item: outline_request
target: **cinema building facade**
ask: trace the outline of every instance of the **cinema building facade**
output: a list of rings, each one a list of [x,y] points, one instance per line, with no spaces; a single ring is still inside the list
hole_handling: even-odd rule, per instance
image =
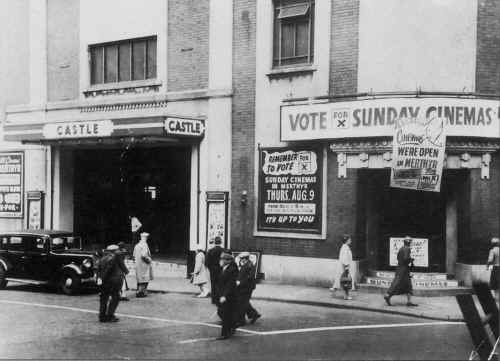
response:
[[[132,0],[92,1],[48,1],[5,2],[2,9],[13,18],[5,27],[6,41],[13,49],[4,53],[12,71],[3,75],[11,88],[5,94],[7,101],[0,166],[4,177],[1,192],[0,227],[4,229],[41,228],[70,230],[83,237],[87,244],[102,245],[122,241],[131,243],[131,220],[150,234],[151,249],[157,260],[167,256],[185,264],[188,251],[206,247],[206,239],[220,233],[227,241],[227,202],[230,189],[232,85],[231,59],[232,23],[231,1],[211,0],[191,2],[154,0],[146,2]],[[207,212],[210,207],[211,227],[207,227]]]
[[[150,235],[154,257],[176,257],[185,263],[186,254],[207,246],[217,234],[234,250],[261,251],[260,270],[266,279],[285,282],[329,285],[337,270],[341,235],[352,235],[356,279],[371,285],[386,285],[400,236],[416,237],[417,270],[429,275],[421,286],[443,287],[486,277],[484,266],[490,238],[499,234],[500,195],[499,40],[498,8],[493,0],[437,0],[415,3],[386,0],[383,6],[372,0],[148,0],[127,0],[35,1],[22,0],[0,4],[1,12],[10,14],[3,27],[5,54],[10,71],[1,70],[9,88],[2,88],[6,106],[0,160],[0,228],[46,227],[72,230],[94,244],[130,239],[131,220],[135,217]],[[402,155],[409,175],[433,169],[414,190],[391,186],[391,172]],[[397,125],[414,121],[428,126],[425,131],[406,132],[401,141],[428,145],[393,148]]]
[[[243,148],[253,152],[252,168],[246,173],[234,166],[236,160],[249,157],[233,153],[233,177],[232,242],[263,251],[262,270],[266,278],[288,282],[329,285],[338,269],[337,259],[343,233],[352,235],[357,280],[369,287],[388,286],[395,263],[395,254],[405,234],[414,238],[418,287],[444,288],[470,284],[474,278],[488,278],[484,265],[488,253],[490,238],[500,233],[500,130],[498,65],[500,29],[493,17],[494,1],[435,1],[411,3],[394,0],[380,4],[368,0],[352,1],[268,1],[256,2],[256,59],[253,147]],[[410,174],[438,166],[441,170],[421,179],[422,188],[407,189],[410,183],[400,182],[398,187],[391,187],[391,170],[402,156],[415,157],[403,162]],[[433,142],[445,134],[440,153],[429,148],[393,148],[393,138],[399,143],[418,144],[426,140]],[[427,129],[398,137],[395,124],[415,121],[428,124]],[[249,191],[251,201],[244,205],[233,194]],[[439,177],[440,187],[431,186]],[[235,136],[232,143],[240,144]]]

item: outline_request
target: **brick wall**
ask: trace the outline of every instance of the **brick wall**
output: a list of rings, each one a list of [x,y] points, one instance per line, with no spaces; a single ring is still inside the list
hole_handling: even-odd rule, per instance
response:
[[[348,169],[347,177],[342,179],[338,178],[338,168],[335,154],[329,151],[327,158],[327,212],[326,216],[327,228],[327,240],[319,240],[260,237],[257,238],[255,244],[257,248],[263,250],[265,254],[271,254],[289,256],[295,256],[325,258],[338,258],[338,254],[341,244],[340,237],[346,233],[355,235],[357,218],[356,217],[358,199],[357,185],[358,181],[357,170],[352,169]],[[354,258],[358,258],[356,252],[354,252]],[[357,249],[356,243],[352,248]]]
[[[327,212],[327,240],[316,240],[267,237],[253,237],[254,213],[254,201],[250,198],[245,208],[240,205],[240,195],[243,190],[247,190],[249,195],[254,194],[254,153],[255,65],[255,1],[234,0],[234,28],[233,119],[233,145],[231,231],[232,248],[249,248],[262,250],[266,254],[326,258],[337,258],[340,246],[340,236],[345,233],[355,234],[356,228],[357,182],[357,170],[348,170],[347,179],[338,179],[336,154],[328,151],[327,167],[328,171]],[[357,37],[357,33],[359,6],[358,2],[334,0],[334,6],[332,43],[334,44],[331,54],[330,83],[335,94],[355,93],[357,84]]]
[[[331,35],[330,60],[330,94],[334,95],[345,94],[352,94],[357,92],[358,62],[358,45],[359,23],[359,0],[333,0],[331,26],[332,31]]]
[[[500,2],[497,0],[478,0],[477,40],[476,67],[476,91],[482,93],[500,93],[500,68],[499,64],[500,54]]]
[[[467,263],[478,264],[486,263],[491,237],[495,236],[499,236],[500,232],[499,216],[500,200],[499,183],[500,185],[500,154],[497,152],[493,157],[490,167],[490,180],[484,180],[480,179],[481,169],[472,169],[470,175],[471,178],[470,183],[471,191],[470,202],[470,240],[466,247],[467,251],[467,256],[465,260]]]
[[[208,88],[208,82],[209,34],[209,0],[169,0],[168,5],[168,58],[167,62],[168,72],[168,82],[167,87],[168,91],[178,91]]]
[[[233,248],[255,248],[252,241],[254,220],[253,216],[254,204],[252,197],[254,193],[254,155],[255,133],[255,79],[256,35],[256,0],[233,0],[233,86],[232,135],[233,139],[232,148],[232,189],[231,210],[231,240]],[[241,206],[240,196],[243,189],[249,193],[247,206]]]
[[[48,16],[47,27],[48,25],[47,50],[47,73],[48,101],[60,101],[64,100],[77,99],[79,95],[79,46],[80,42],[79,35],[79,1],[55,0],[49,0],[47,10]]]

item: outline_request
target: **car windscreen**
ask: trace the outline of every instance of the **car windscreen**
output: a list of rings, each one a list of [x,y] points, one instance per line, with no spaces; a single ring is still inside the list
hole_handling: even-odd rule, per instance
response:
[[[58,236],[52,236],[51,239],[51,249],[54,251],[61,251],[71,249],[80,249],[81,247],[81,239],[82,238],[69,235],[62,235]]]

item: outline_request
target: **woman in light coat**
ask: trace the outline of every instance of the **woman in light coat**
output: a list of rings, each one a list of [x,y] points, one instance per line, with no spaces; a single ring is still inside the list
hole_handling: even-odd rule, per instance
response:
[[[202,249],[198,249],[195,260],[195,265],[193,273],[193,284],[199,286],[200,290],[200,294],[196,296],[200,298],[208,297],[211,291],[210,273],[209,273],[208,269],[205,264],[205,254]]]
[[[149,282],[153,279],[152,266],[152,262],[151,253],[148,246],[147,241],[149,234],[145,232],[140,234],[140,241],[135,245],[133,255],[135,260],[136,270],[137,290],[136,297],[147,297],[147,287]]]
[[[342,245],[340,249],[339,256],[339,267],[334,280],[332,288],[329,289],[333,291],[339,288],[343,288],[345,293],[344,299],[351,300],[352,298],[349,294],[349,288],[342,287],[340,280],[342,275],[346,270],[352,279],[352,270],[353,256],[350,247],[352,240],[349,235],[342,235]]]

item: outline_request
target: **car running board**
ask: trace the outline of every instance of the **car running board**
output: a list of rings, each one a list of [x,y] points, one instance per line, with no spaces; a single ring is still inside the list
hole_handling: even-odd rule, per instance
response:
[[[29,284],[43,285],[47,284],[47,282],[35,280],[25,279],[12,278],[8,277],[5,279],[12,282],[24,283]]]

